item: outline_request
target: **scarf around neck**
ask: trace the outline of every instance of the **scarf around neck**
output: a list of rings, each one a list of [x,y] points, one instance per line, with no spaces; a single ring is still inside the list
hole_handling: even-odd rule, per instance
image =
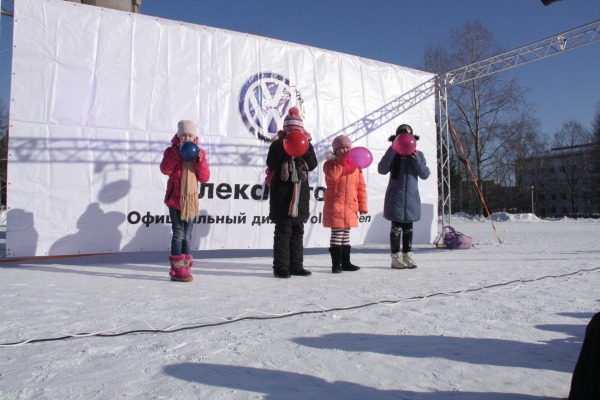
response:
[[[292,197],[288,211],[288,215],[292,217],[297,217],[299,212],[298,209],[300,197],[301,185],[302,181],[306,181],[308,174],[308,166],[306,162],[303,158],[292,158],[282,164],[281,175],[281,179],[284,181],[290,180],[293,184]]]
[[[198,187],[194,161],[184,161],[182,166],[181,181],[180,206],[181,208],[181,220],[186,221],[192,220],[197,215],[199,206],[198,195]]]

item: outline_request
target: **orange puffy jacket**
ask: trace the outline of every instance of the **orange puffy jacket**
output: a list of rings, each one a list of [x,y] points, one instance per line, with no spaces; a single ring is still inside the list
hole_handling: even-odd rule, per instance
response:
[[[331,228],[349,228],[358,226],[358,212],[368,213],[366,186],[363,175],[361,170],[351,166],[346,163],[346,155],[332,159],[328,159],[324,164],[323,169],[327,187],[325,193],[323,211],[323,226]]]

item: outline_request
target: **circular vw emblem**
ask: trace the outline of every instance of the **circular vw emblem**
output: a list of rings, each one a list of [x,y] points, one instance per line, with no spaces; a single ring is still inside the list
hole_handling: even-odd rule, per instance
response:
[[[259,73],[249,78],[244,84],[241,91],[239,101],[239,109],[242,119],[249,130],[261,140],[269,142],[276,133],[281,125],[282,119],[292,105],[291,100],[298,100],[298,94],[290,85],[289,80],[280,74],[266,72]],[[296,96],[292,96],[292,91],[296,92]]]

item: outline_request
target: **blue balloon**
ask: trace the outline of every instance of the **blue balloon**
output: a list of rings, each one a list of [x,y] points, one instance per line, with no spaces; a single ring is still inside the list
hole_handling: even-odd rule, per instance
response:
[[[199,151],[199,147],[193,142],[186,142],[180,147],[180,151],[179,151],[181,156],[184,161],[192,161],[198,158]]]

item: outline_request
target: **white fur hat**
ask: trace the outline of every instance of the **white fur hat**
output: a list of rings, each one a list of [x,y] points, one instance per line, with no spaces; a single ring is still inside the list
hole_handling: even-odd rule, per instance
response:
[[[180,136],[185,133],[190,134],[197,136],[198,134],[198,130],[197,126],[193,121],[189,120],[182,120],[177,123],[179,124],[178,125],[177,136]]]

